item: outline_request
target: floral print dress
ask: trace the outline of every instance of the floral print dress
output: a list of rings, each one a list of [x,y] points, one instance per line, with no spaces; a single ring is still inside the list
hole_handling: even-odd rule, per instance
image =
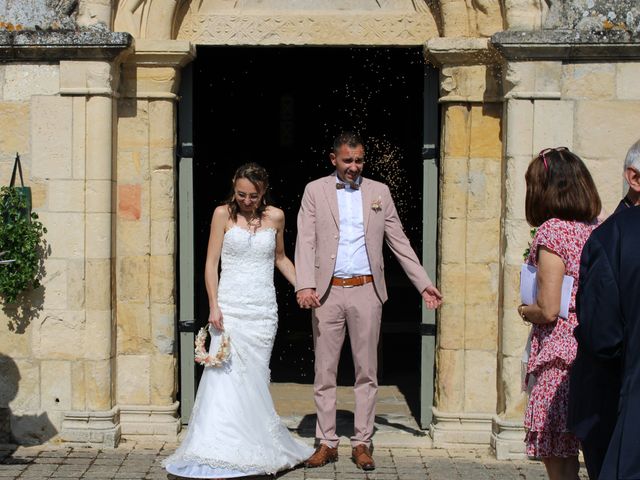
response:
[[[569,370],[576,357],[577,343],[572,331],[577,325],[575,309],[575,297],[578,285],[580,256],[584,245],[597,223],[588,223],[573,221],[566,221],[553,218],[541,224],[534,236],[527,263],[537,267],[539,247],[543,246],[557,254],[565,263],[565,274],[573,277],[574,281],[569,308],[569,319],[558,317],[556,322],[542,325],[532,325],[531,350],[527,367],[527,374],[536,376],[536,382],[532,389],[525,414],[524,423],[527,433],[525,438],[527,455],[531,457],[566,457],[578,455],[579,441],[566,427],[567,419],[569,382]]]

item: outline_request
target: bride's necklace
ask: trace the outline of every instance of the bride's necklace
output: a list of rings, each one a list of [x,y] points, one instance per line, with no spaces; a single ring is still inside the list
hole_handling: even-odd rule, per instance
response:
[[[258,216],[254,214],[247,216],[243,214],[240,215],[245,219],[247,226],[247,230],[252,233],[254,233],[260,228],[261,224],[261,218]]]

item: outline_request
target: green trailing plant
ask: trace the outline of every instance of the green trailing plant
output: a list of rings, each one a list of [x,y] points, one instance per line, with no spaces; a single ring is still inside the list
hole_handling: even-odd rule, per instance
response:
[[[526,261],[529,255],[531,246],[531,242],[529,242],[527,247],[523,253],[523,259],[526,263]],[[537,231],[537,228],[531,228],[530,231],[530,237],[533,239]]]
[[[38,215],[34,212],[29,213],[29,209],[25,197],[15,188],[4,186],[0,188],[0,251],[5,252],[2,259],[14,259],[15,261],[11,263],[0,265],[0,295],[5,303],[15,303],[19,294],[30,288],[37,288],[40,284],[40,274],[42,270],[42,261],[45,250],[44,234],[48,231],[38,219]]]

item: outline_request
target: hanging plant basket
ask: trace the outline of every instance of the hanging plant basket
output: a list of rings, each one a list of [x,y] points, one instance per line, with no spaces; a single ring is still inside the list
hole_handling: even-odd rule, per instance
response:
[[[4,303],[15,303],[19,294],[30,288],[36,288],[40,285],[39,280],[42,269],[41,264],[45,249],[44,235],[47,231],[34,212],[30,212],[30,195],[25,194],[26,187],[2,186],[0,190],[0,213],[2,221],[0,221],[0,250],[3,254],[2,258],[14,261],[0,265],[0,296]]]

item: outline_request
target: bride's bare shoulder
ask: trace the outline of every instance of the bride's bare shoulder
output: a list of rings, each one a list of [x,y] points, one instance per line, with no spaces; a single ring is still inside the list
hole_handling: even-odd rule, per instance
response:
[[[226,220],[230,218],[230,214],[229,207],[225,204],[217,206],[214,210],[213,215],[214,220],[215,219],[224,219]]]
[[[266,208],[264,213],[267,220],[276,227],[280,225],[284,222],[285,216],[283,210],[271,205]]]

